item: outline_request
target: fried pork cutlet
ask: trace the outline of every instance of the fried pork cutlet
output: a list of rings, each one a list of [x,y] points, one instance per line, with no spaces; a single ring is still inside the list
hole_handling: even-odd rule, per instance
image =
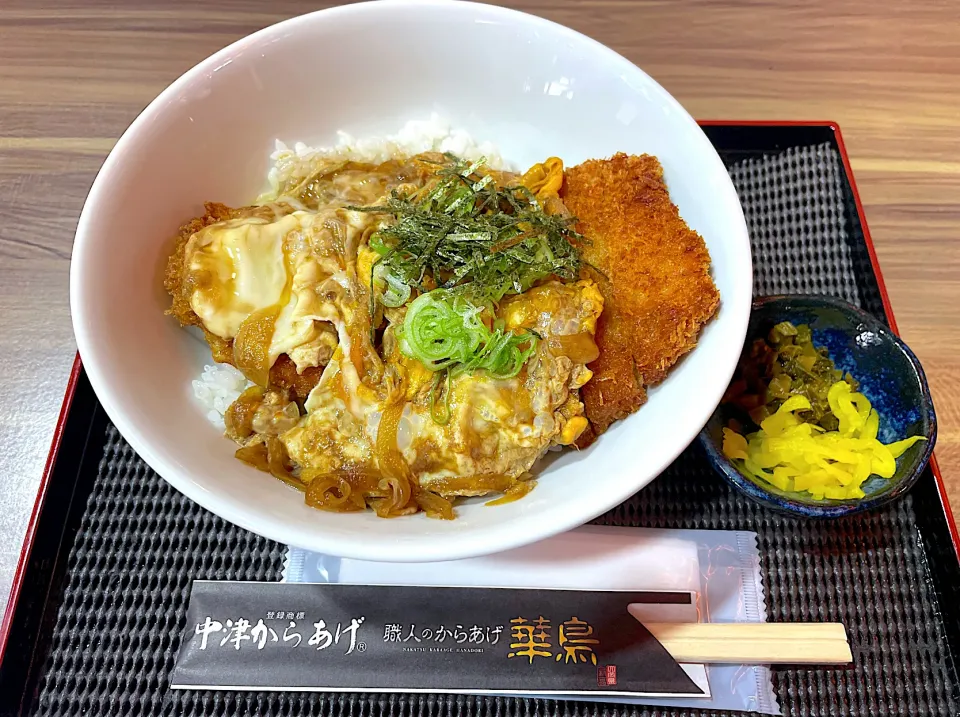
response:
[[[200,318],[193,310],[190,303],[190,287],[185,284],[185,250],[191,236],[205,227],[223,221],[245,216],[262,215],[268,212],[275,213],[277,208],[249,207],[235,210],[223,204],[207,202],[203,216],[192,219],[180,227],[173,252],[168,260],[163,283],[173,302],[166,313],[173,316],[184,326],[194,325],[201,328],[210,347],[213,358],[218,363],[234,364],[233,341],[216,335],[205,328]],[[299,374],[294,363],[286,354],[281,354],[270,370],[269,383],[271,388],[289,390],[294,400],[303,402],[320,379],[322,367],[309,367]]]
[[[175,317],[182,326],[197,326],[201,328],[211,349],[214,360],[220,363],[233,363],[232,341],[226,340],[206,330],[200,318],[193,310],[190,303],[190,289],[185,283],[185,276],[187,269],[185,265],[185,253],[187,244],[191,236],[206,227],[239,216],[240,211],[219,203],[207,202],[205,206],[205,214],[189,221],[180,227],[176,238],[174,250],[168,260],[164,278],[164,286],[172,299],[172,307],[165,312]]]
[[[687,226],[671,202],[658,159],[649,155],[631,156],[620,153],[607,160],[591,160],[567,170],[560,196],[571,213],[579,219],[577,230],[590,241],[581,248],[584,260],[604,275],[598,279],[605,302],[595,337],[601,356],[589,366],[595,376],[580,390],[590,426],[577,443],[584,448],[616,421],[636,411],[646,400],[646,387],[662,382],[670,368],[695,346],[701,327],[716,313],[720,296],[710,276],[710,257],[702,238]]]

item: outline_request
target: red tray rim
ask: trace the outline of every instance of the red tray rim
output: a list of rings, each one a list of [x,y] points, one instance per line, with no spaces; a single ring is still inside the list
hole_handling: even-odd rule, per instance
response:
[[[75,357],[34,504],[26,531],[0,629],[0,664],[2,664],[12,629],[13,615],[22,591],[25,574],[36,535],[38,517],[43,507],[82,368],[79,352]],[[845,171],[849,181],[872,267],[875,274],[887,320],[895,333],[899,333],[890,299],[883,277],[874,244],[872,239],[844,140],[838,122],[827,120],[708,120],[696,120],[700,126],[809,127],[827,127],[834,133]],[[960,561],[960,536],[935,454],[932,454],[929,464],[936,481],[939,498],[948,525],[955,554]]]

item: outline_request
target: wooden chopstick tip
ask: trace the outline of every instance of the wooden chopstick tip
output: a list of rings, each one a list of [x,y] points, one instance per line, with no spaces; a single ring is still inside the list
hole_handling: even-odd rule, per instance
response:
[[[802,664],[842,665],[852,663],[852,653],[844,626],[840,623],[658,623],[641,621],[632,605],[627,609],[675,659],[682,662],[721,664]]]

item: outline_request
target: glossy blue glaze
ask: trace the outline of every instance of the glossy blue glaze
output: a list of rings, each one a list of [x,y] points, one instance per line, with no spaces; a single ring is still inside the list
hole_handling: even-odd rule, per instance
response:
[[[755,301],[745,346],[749,347],[754,339],[766,336],[772,326],[782,321],[810,325],[815,345],[826,347],[837,367],[852,374],[880,416],[880,441],[888,443],[920,433],[929,439],[914,445],[898,459],[895,476],[888,481],[873,475],[863,486],[866,497],[859,500],[815,500],[808,494],[788,493],[743,475],[721,452],[722,430],[730,416],[722,404],[710,419],[701,435],[701,441],[714,468],[743,493],[776,510],[807,517],[836,517],[874,508],[903,495],[915,482],[927,464],[936,442],[937,422],[928,384],[920,363],[910,349],[891,331],[874,317],[839,299],[822,296],[772,296]]]

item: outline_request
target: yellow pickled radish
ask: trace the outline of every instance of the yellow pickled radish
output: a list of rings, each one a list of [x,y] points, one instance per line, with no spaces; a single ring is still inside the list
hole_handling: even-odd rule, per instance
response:
[[[723,428],[723,444],[722,451],[728,458],[735,459],[746,459],[748,456],[747,452],[748,446],[746,438],[729,428]]]
[[[905,451],[916,443],[922,440],[927,440],[922,436],[915,436],[887,445],[887,447],[894,459],[899,458]]]
[[[811,409],[810,401],[802,395],[791,396],[772,414],[763,419],[757,432],[744,436],[729,427],[723,429],[723,454],[730,459],[739,462],[745,473],[768,483],[785,492],[806,492],[816,499],[858,499],[864,497],[863,484],[874,474],[888,480],[896,472],[896,460],[909,448],[925,437],[915,436],[886,446],[878,440],[879,416],[864,394],[853,391],[848,381],[838,381],[831,386],[827,394],[827,404],[840,425],[836,431],[825,431],[821,426],[805,422],[797,413]]]

